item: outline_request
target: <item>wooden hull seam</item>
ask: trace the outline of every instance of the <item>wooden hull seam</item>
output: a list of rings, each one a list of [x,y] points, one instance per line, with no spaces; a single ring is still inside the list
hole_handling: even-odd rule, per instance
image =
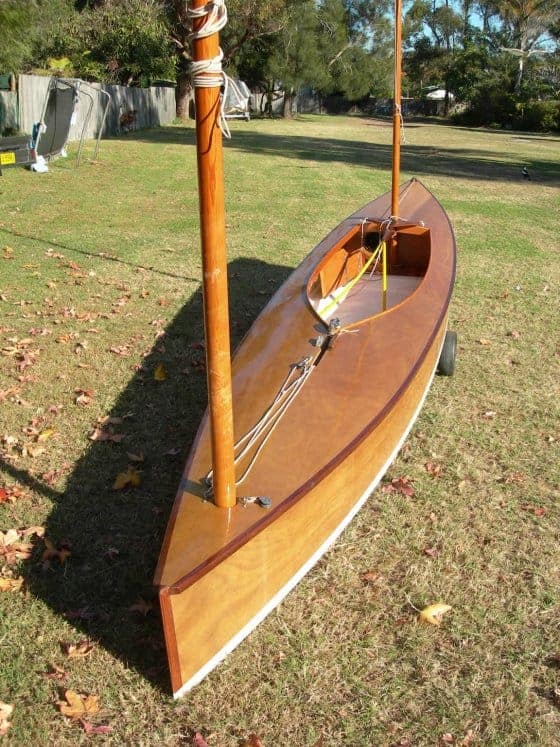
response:
[[[178,700],[199,683],[217,666],[279,605],[288,594],[303,578],[328,550],[350,523],[366,502],[398,454],[410,432],[423,406],[431,386],[437,367],[445,335],[442,335],[442,341],[439,347],[435,365],[429,378],[423,393],[400,439],[382,467],[377,473],[362,495],[339,524],[310,557],[280,590],[202,667],[193,675],[178,689],[173,692],[173,697]]]

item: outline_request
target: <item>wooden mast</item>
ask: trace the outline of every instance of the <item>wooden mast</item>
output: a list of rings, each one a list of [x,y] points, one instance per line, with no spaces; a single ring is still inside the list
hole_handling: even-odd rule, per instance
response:
[[[401,78],[402,56],[402,0],[395,0],[395,21],[394,76],[394,93],[393,126],[392,171],[391,212],[392,217],[397,218],[399,213],[400,147],[402,117],[401,112]]]
[[[211,79],[215,85],[195,87],[197,157],[203,276],[203,291],[207,373],[211,434],[214,502],[221,507],[232,507],[236,504],[231,377],[225,220],[222,133],[218,125],[220,115],[222,75],[207,71],[199,76]],[[193,61],[214,60],[220,53],[218,31],[208,36],[193,39]],[[194,33],[204,25],[206,16],[192,20]],[[205,5],[207,0],[192,0],[190,7],[195,10]]]

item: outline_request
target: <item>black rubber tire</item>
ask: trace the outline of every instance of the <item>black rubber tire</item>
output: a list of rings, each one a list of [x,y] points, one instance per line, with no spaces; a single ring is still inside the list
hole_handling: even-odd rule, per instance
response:
[[[455,371],[456,361],[457,333],[453,331],[446,331],[445,337],[440,356],[437,369],[439,374],[445,376],[452,376]]]

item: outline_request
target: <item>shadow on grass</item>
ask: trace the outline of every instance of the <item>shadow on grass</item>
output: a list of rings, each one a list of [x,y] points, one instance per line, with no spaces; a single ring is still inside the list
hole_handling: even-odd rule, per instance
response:
[[[436,175],[465,179],[523,182],[522,167],[526,165],[535,181],[546,183],[560,182],[560,166],[555,162],[537,158],[515,157],[516,145],[514,139],[532,140],[531,136],[507,130],[507,134],[512,140],[510,154],[488,149],[446,147],[443,131],[441,139],[430,145],[405,144],[402,150],[401,169],[415,176]],[[321,163],[343,163],[363,166],[368,164],[377,169],[391,171],[392,146],[390,141],[380,144],[366,141],[321,137],[307,137],[287,134],[275,135],[248,129],[250,124],[233,132],[232,140],[226,142],[226,149],[242,150],[248,153],[299,159]],[[139,141],[166,144],[194,145],[194,127],[167,127],[150,130],[136,131],[125,137]],[[386,127],[385,121],[360,119],[365,125]],[[487,131],[488,145],[492,145],[496,131]],[[471,131],[471,128],[456,128],[460,131]],[[418,124],[411,124],[410,128],[418,127]]]
[[[119,397],[110,415],[123,421],[113,425],[114,432],[125,434],[122,443],[92,442],[85,455],[76,465],[62,493],[37,483],[34,477],[6,465],[18,481],[44,493],[54,504],[46,525],[46,537],[60,547],[69,547],[73,555],[63,567],[55,559],[45,568],[38,557],[26,568],[26,579],[31,593],[45,602],[53,611],[73,624],[82,636],[96,640],[127,666],[133,668],[163,691],[169,692],[169,679],[157,604],[152,586],[152,579],[164,531],[188,451],[206,404],[206,379],[204,369],[203,330],[201,292],[197,291],[156,342],[143,365]],[[286,278],[292,269],[249,259],[237,259],[229,265],[232,332],[232,345],[238,344],[265,301]],[[141,487],[118,491],[111,489],[115,476],[128,468],[129,454],[144,455],[144,462],[136,465],[142,472]],[[154,607],[147,615],[130,609],[140,597]],[[154,379],[154,368],[163,362],[168,378],[159,382]]]
[[[149,271],[156,274],[176,279],[181,279],[196,282],[194,278],[174,272],[170,272],[151,266],[147,266],[129,261],[105,252],[92,252],[76,246],[72,246],[14,230],[10,230],[4,227],[0,227],[0,234],[8,234],[26,240],[35,242],[60,250],[93,258],[99,259],[104,262],[122,264],[137,269]]]

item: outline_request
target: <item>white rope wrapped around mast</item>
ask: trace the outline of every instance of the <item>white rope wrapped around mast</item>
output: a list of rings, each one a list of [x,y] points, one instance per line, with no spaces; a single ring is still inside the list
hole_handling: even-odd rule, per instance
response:
[[[223,87],[220,109],[217,123],[222,133],[228,140],[232,136],[225,118],[224,103],[226,99],[229,79],[222,67],[223,51],[220,47],[217,57],[191,62],[191,74],[194,87],[206,88]],[[228,19],[225,0],[213,0],[198,8],[193,8],[187,5],[187,16],[192,19],[204,19],[199,28],[189,35],[192,40],[201,39],[218,32],[225,27]]]

